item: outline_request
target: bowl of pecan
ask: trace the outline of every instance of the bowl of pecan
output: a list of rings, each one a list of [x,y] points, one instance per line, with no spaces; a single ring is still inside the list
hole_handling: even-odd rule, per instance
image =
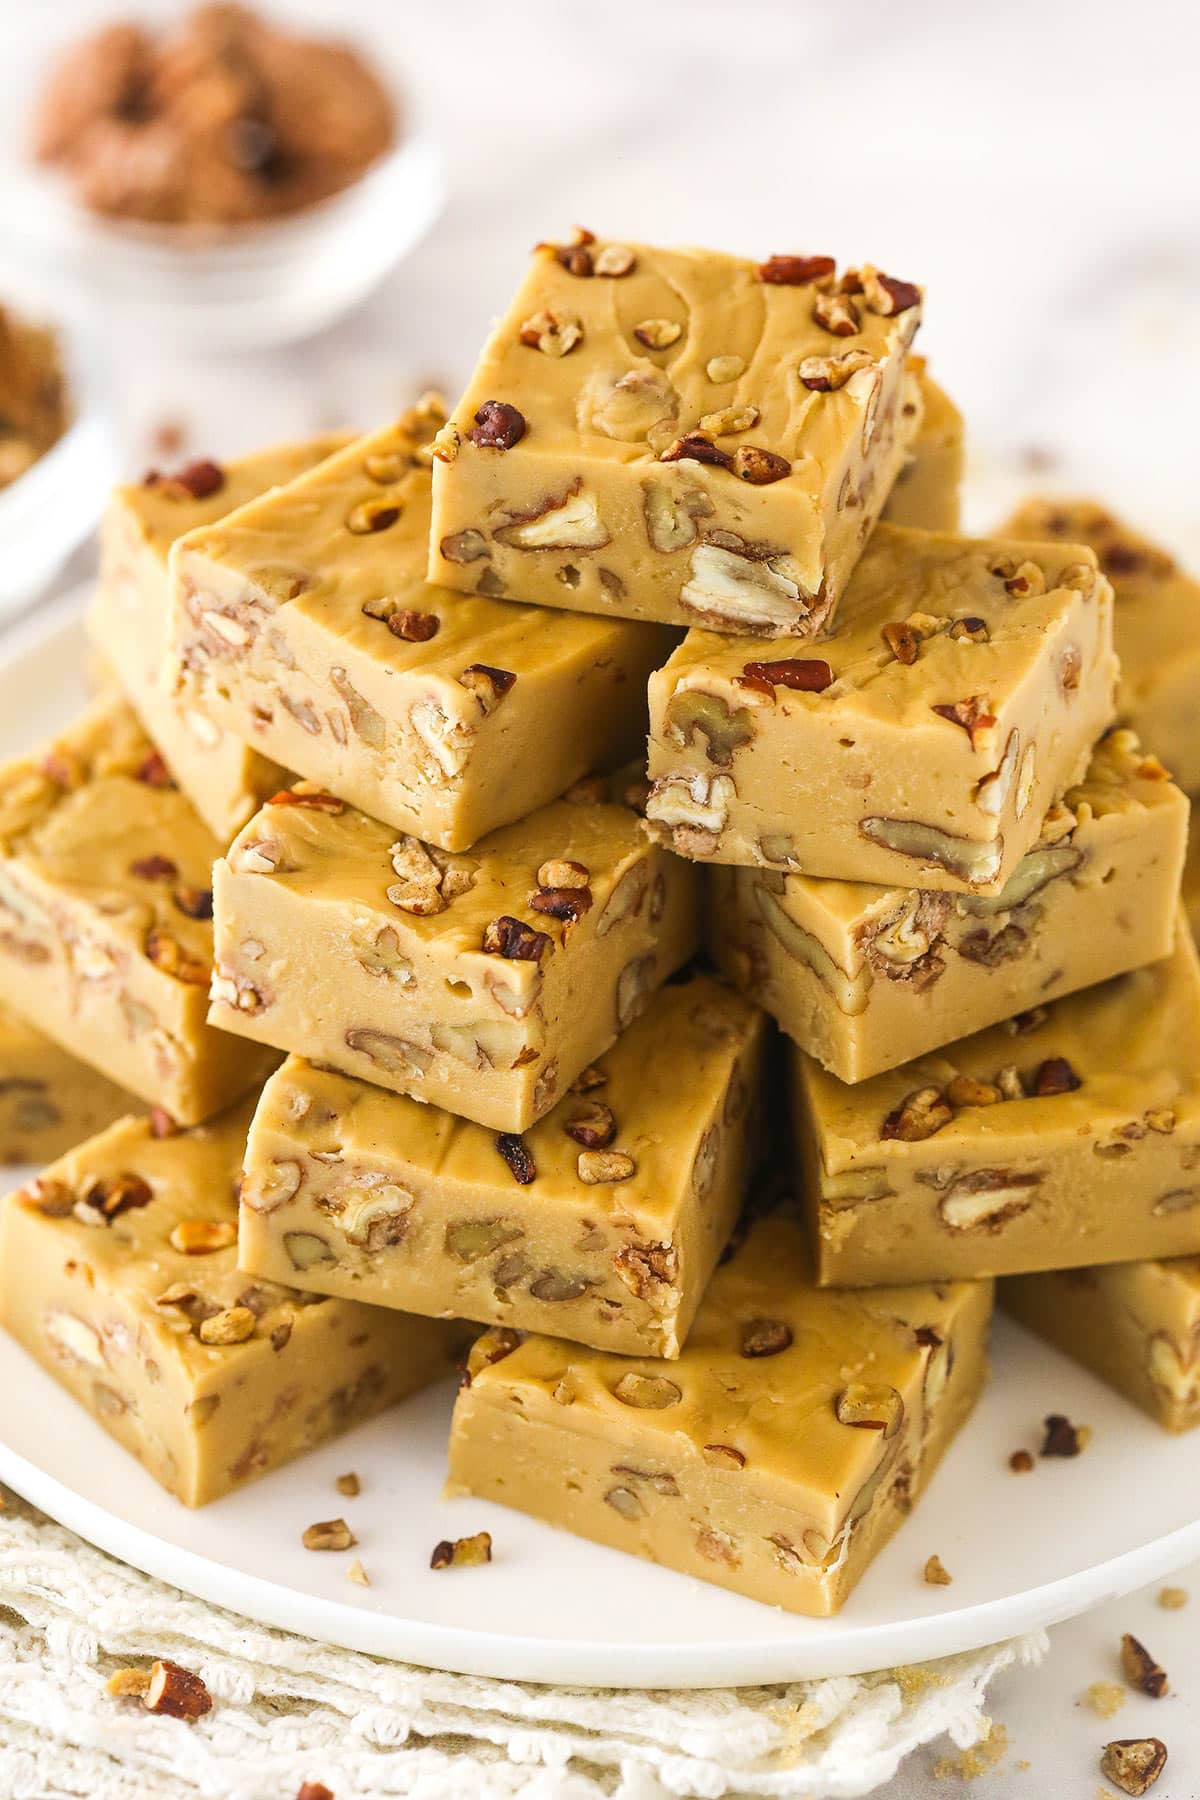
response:
[[[48,324],[30,295],[13,306],[8,282],[0,306],[0,618],[28,603],[95,526],[116,473],[116,451],[108,417],[104,372],[97,347],[78,325]]]
[[[424,233],[441,207],[441,160],[395,80],[348,43],[297,35],[242,5],[206,5],[160,30],[132,21],[114,23],[64,48],[49,64],[16,166],[5,181],[7,225],[26,258],[71,280],[85,300],[196,348],[239,348],[293,339],[316,331],[365,296]]]

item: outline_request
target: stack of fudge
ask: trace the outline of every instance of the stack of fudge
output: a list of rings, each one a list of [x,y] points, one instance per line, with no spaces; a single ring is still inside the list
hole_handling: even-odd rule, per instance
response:
[[[833,1612],[920,1494],[983,1386],[994,1276],[1006,1276],[1012,1308],[1175,1427],[1200,1416],[1200,1030],[1200,970],[1179,905],[1189,806],[1155,751],[1200,789],[1200,740],[1186,692],[1200,643],[1194,592],[1165,557],[1091,506],[1034,504],[991,539],[958,535],[963,422],[912,350],[922,292],[874,268],[634,247],[582,233],[542,246],[451,417],[429,399],[386,429],[153,475],[113,496],[88,630],[102,672],[99,698],[60,738],[0,772],[0,952],[6,977],[0,1149],[47,1167],[2,1207],[0,1321],[169,1489],[191,1505],[219,1497],[464,1362],[450,1438],[450,1489],[507,1503],[580,1534],[799,1613]]]

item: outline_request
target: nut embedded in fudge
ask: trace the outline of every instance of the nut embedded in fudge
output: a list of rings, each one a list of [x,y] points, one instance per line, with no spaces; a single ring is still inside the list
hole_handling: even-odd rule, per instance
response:
[[[838,274],[830,256],[772,256],[765,264],[709,251],[615,244],[580,234],[569,245],[540,244],[514,302],[489,339],[465,393],[436,443],[430,580],[472,592],[504,594],[546,606],[767,636],[815,634],[829,621],[921,423],[921,392],[905,358],[921,316],[921,290],[867,266]]]
[[[673,636],[658,626],[532,612],[494,597],[500,589],[484,583],[472,598],[425,582],[430,516],[429,444],[444,414],[431,396],[395,424],[356,442],[299,478],[175,543],[170,651],[181,704],[369,813],[444,849],[462,850],[488,832],[549,802],[590,769],[608,768],[641,751],[646,727],[646,677],[668,655]]]
[[[633,808],[596,797],[592,785],[484,838],[468,853],[452,855],[397,833],[327,793],[302,785],[282,792],[245,827],[214,871],[216,962],[210,1018],[214,1025],[310,1058],[507,1133],[519,1133],[553,1106],[579,1074],[638,1016],[651,995],[694,950],[698,940],[698,872],[648,840]]]
[[[450,1489],[502,1502],[584,1536],[793,1612],[823,1616],[835,1612],[924,1488],[983,1386],[991,1283],[951,1283],[844,1294],[818,1290],[810,1281],[805,1233],[796,1218],[778,1212],[758,1221],[713,1276],[679,1360],[669,1363],[609,1355],[555,1338],[489,1331],[474,1345],[456,1405],[450,1452]]]
[[[0,1323],[160,1483],[188,1505],[199,1505],[229,1492],[444,1375],[464,1334],[459,1326],[284,1288],[240,1273],[236,1252],[237,1184],[252,1102],[243,1102],[215,1121],[161,1136],[152,1120],[126,1118],[77,1148],[0,1204]]]
[[[649,821],[660,840],[695,860],[773,867],[843,880],[997,894],[1037,840],[1046,811],[1086,770],[1095,741],[1112,718],[1112,591],[1086,547],[967,538],[882,525],[875,530],[852,580],[833,633],[816,644],[794,640],[757,647],[727,636],[694,630],[650,681]]]
[[[290,481],[347,443],[342,433],[266,450],[219,465],[206,459],[167,473],[151,469],[142,482],[114,488],[102,525],[100,578],[85,623],[92,646],[111,671],[185,793],[212,832],[225,844],[285,778],[283,770],[203,711],[176,698],[164,661],[170,606],[168,555],[172,543],[183,534],[210,524],[272,487]]]
[[[1146,756],[1129,730],[1115,729],[1100,740],[1084,781],[1050,809],[1037,844],[1020,861],[1001,894],[989,896],[831,881],[766,869],[717,867],[712,870],[707,930],[710,953],[727,978],[772,1013],[792,1039],[842,1081],[857,1082],[1022,1011],[1170,954],[1174,938],[1188,817],[1188,803],[1156,757]]]
[[[666,984],[614,1046],[583,1071],[552,1111],[516,1140],[426,1104],[291,1058],[266,1085],[250,1131],[241,1193],[240,1264],[249,1272],[420,1313],[564,1335],[606,1350],[677,1357],[706,1284],[734,1226],[744,1189],[756,1163],[764,1016],[711,977]]]
[[[814,1225],[819,1280],[836,1285],[997,1275],[1200,1252],[1200,967],[1189,932],[1181,917],[1171,957],[1028,1012],[851,1088],[795,1050],[792,1089],[806,1197]]]

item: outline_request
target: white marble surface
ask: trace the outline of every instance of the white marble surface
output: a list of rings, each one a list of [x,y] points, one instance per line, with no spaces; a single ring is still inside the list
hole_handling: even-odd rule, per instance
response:
[[[792,249],[871,258],[929,287],[922,348],[969,415],[972,451],[971,519],[983,525],[1021,488],[1045,482],[1092,491],[1200,557],[1195,435],[1200,406],[1200,160],[1196,153],[1197,10],[1171,0],[1010,0],[998,7],[967,0],[860,0],[848,7],[803,0],[623,0],[589,8],[531,0],[468,0],[423,7],[399,0],[274,0],[276,13],[338,21],[397,60],[435,121],[449,164],[451,203],[426,243],[364,308],[313,342],[251,357],[195,358],[101,321],[116,369],[127,468],[162,459],[152,440],[164,420],[184,427],[188,451],[218,453],[344,421],[375,422],[433,380],[453,390],[534,241],[578,221],[624,236],[713,243],[761,254]],[[1057,1631],[1048,1667],[1001,1684],[995,1704],[1012,1744],[1002,1763],[966,1790],[979,1800],[1094,1800],[1101,1786],[1096,1757],[1105,1737],[1158,1731],[1172,1755],[1153,1800],[1196,1800],[1200,1784],[1200,1567],[1180,1578],[1196,1595],[1189,1611],[1160,1612],[1151,1595],[1115,1604]],[[1089,1682],[1113,1677],[1116,1644],[1126,1628],[1143,1635],[1172,1676],[1172,1698],[1131,1700],[1110,1727],[1077,1703]],[[107,0],[0,0],[0,51],[28,60],[48,38],[114,10]],[[934,1781],[928,1757],[913,1762],[886,1800],[958,1792],[956,1781]],[[1088,1505],[1120,1506],[1120,1492],[1096,1492]]]

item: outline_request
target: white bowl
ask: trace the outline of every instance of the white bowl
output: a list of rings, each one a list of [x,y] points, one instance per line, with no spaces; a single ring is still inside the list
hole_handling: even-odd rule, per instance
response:
[[[444,204],[442,153],[421,126],[414,101],[392,84],[403,135],[395,147],[348,188],[317,206],[278,221],[228,228],[155,226],[118,222],[90,212],[75,200],[65,173],[30,162],[20,135],[10,131],[0,150],[0,256],[62,289],[106,323],[115,319],[123,332],[145,332],[151,342],[199,352],[251,349],[295,340],[319,330],[366,297],[427,231]]]
[[[99,350],[89,333],[79,325],[54,316],[48,306],[21,294],[7,278],[0,285],[0,301],[26,317],[52,324],[59,336],[71,423],[58,442],[17,479],[0,491],[0,620],[28,605],[94,528],[118,473],[117,449],[110,419],[107,376]]]

